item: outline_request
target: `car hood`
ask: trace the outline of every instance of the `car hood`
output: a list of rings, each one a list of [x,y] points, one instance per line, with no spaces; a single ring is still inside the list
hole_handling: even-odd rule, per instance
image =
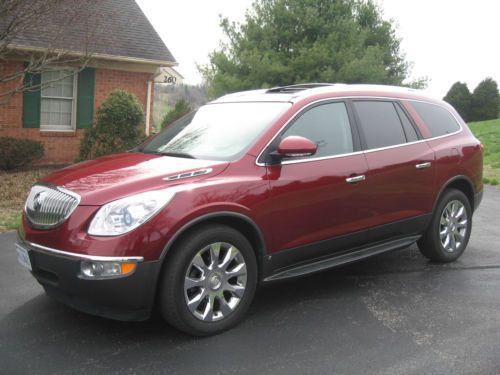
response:
[[[100,205],[130,195],[150,190],[162,189],[167,187],[196,181],[219,174],[228,166],[230,162],[192,159],[131,152],[106,156],[95,160],[79,163],[55,172],[45,177],[41,181],[63,187],[76,193],[81,196],[80,205]],[[191,177],[175,178],[178,174],[199,171],[207,168],[210,172]],[[168,176],[174,178],[169,180]]]

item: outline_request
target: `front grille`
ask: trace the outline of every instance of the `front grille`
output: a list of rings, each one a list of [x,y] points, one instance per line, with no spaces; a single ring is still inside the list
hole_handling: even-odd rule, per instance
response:
[[[32,188],[26,202],[25,209],[26,216],[32,227],[39,229],[49,229],[59,225],[67,219],[78,205],[81,197],[77,194],[63,188],[49,184],[35,184]]]

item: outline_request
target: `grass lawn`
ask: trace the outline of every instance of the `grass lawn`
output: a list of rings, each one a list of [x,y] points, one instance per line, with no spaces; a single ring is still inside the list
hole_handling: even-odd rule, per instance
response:
[[[500,119],[470,123],[469,126],[476,137],[480,139],[484,146],[484,182],[496,185],[500,182]]]
[[[0,171],[0,232],[17,229],[20,222],[21,214],[25,200],[32,184],[36,182],[40,178],[45,175],[50,173],[57,168],[35,168],[27,170],[17,171],[12,172]]]

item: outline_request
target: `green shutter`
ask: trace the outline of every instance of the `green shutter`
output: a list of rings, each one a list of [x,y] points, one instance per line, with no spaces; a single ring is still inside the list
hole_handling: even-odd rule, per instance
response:
[[[78,77],[77,110],[77,128],[88,128],[92,126],[93,114],[94,93],[95,79],[95,68],[85,68],[80,72]]]
[[[26,73],[24,77],[24,84],[27,89],[23,93],[23,128],[40,128],[41,97],[41,93],[40,89],[32,91],[28,87],[39,85],[41,84],[41,74],[36,74]]]

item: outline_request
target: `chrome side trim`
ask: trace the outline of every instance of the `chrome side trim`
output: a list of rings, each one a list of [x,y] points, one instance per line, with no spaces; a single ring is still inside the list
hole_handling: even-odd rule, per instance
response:
[[[203,169],[190,172],[183,173],[166,177],[162,178],[162,180],[164,180],[168,181],[181,179],[193,177],[202,175],[210,173],[214,169],[210,168],[205,168],[207,169]]]
[[[133,262],[138,263],[142,262],[144,258],[139,256],[124,257],[106,256],[95,256],[68,252],[47,247],[40,245],[24,240],[18,239],[17,241],[20,245],[28,248],[28,250],[36,251],[51,255],[68,259],[77,260],[105,261],[116,262]]]
[[[326,156],[313,158],[294,160],[286,160],[276,165],[281,165],[296,164],[309,162],[325,160],[339,158],[351,156],[359,155],[364,153],[364,151],[356,151],[356,152],[341,154],[330,156]],[[267,164],[263,163],[255,163],[259,166],[264,166]]]
[[[398,98],[394,97],[358,96],[347,96],[343,97],[334,97],[325,99],[321,99],[310,103],[295,113],[276,133],[271,139],[262,149],[255,160],[255,165],[265,167],[267,163],[262,163],[258,161],[264,152],[269,146],[288,125],[301,113],[306,109],[319,103],[324,102],[349,99],[358,99],[363,100],[367,99],[407,101],[421,102],[424,103],[438,106],[448,111],[456,121],[460,129],[455,132],[435,137],[427,138],[412,142],[373,149],[357,151],[355,152],[321,157],[304,159],[283,161],[278,165],[284,165],[301,163],[318,161],[338,158],[366,153],[376,152],[390,149],[402,147],[452,136],[460,133],[463,131],[463,127],[459,119],[445,106],[435,103],[427,101],[415,99]]]

